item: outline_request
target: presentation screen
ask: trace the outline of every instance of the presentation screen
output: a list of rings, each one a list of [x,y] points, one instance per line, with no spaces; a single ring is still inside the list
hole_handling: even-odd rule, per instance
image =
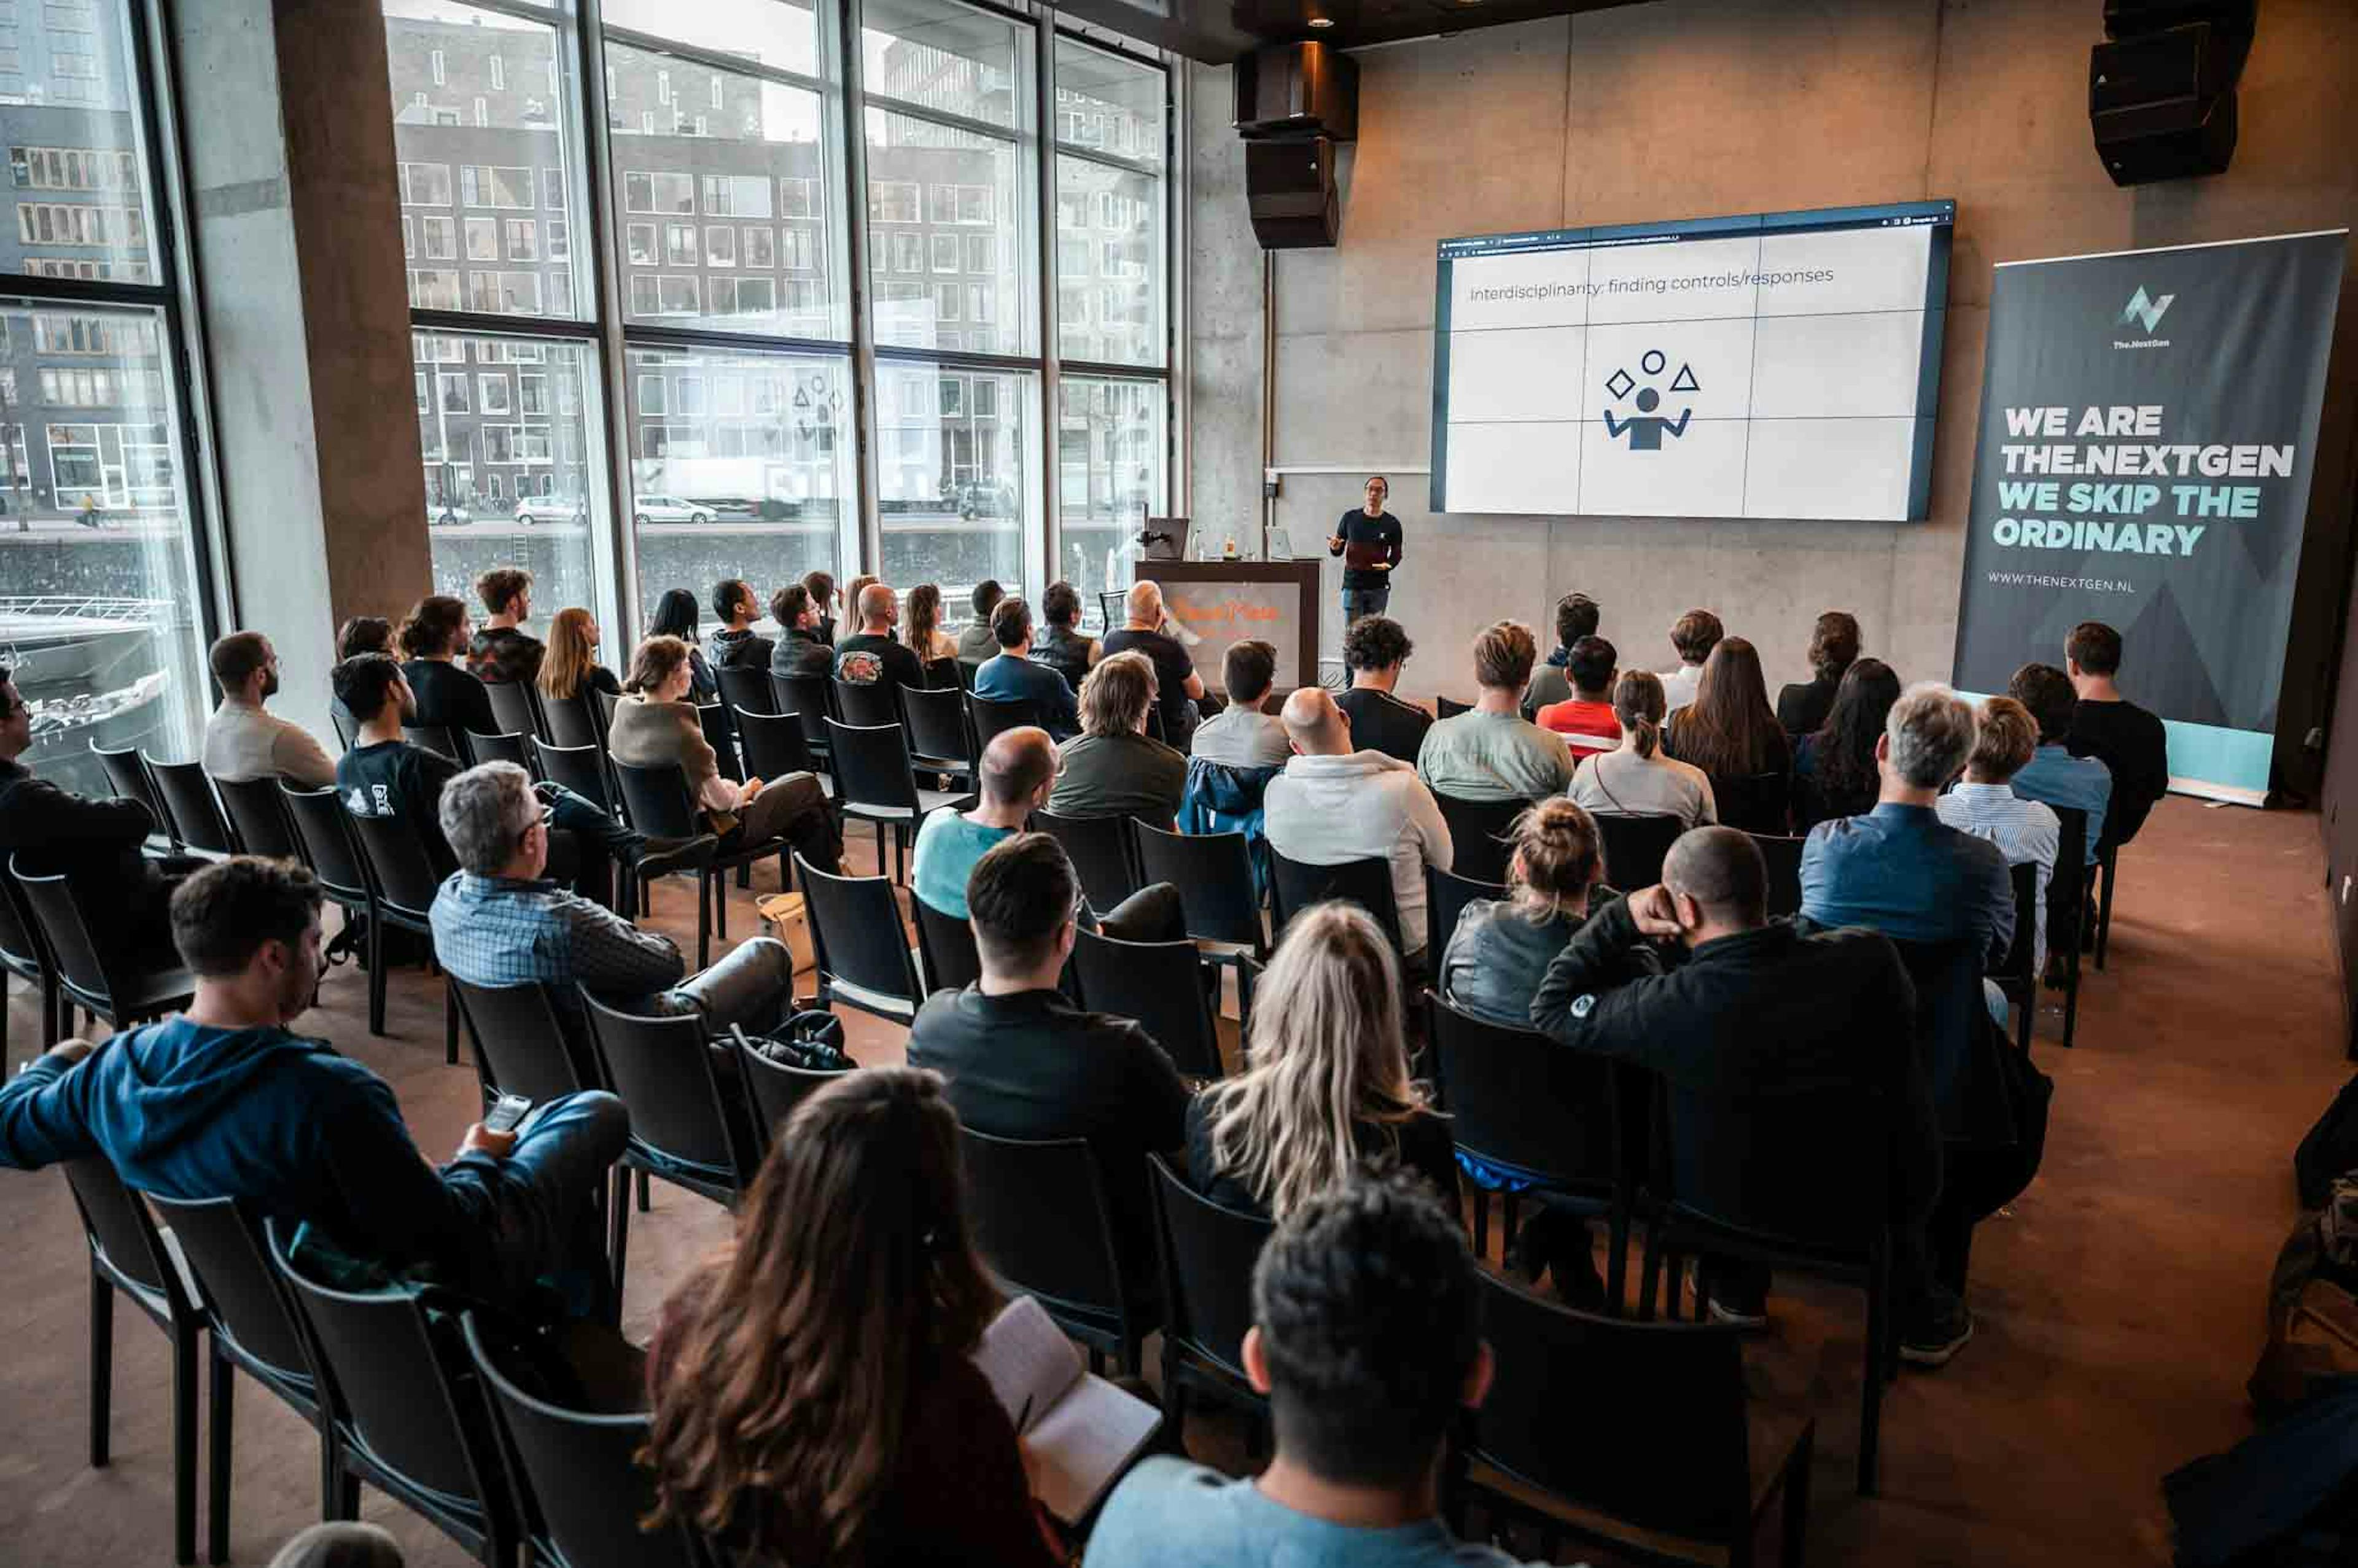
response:
[[[1431,505],[1434,512],[1915,521],[1927,515],[1953,201],[1940,201],[1444,240],[1438,254]]]

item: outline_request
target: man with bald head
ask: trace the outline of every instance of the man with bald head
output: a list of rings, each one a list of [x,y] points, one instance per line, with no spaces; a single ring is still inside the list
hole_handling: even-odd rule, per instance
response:
[[[1627,1058],[1660,1076],[1669,1087],[1674,1121],[1682,1105],[1745,1103],[1769,1116],[1779,1092],[1846,1080],[1882,1093],[1894,1116],[1893,1165],[1910,1222],[1896,1271],[1903,1357],[1920,1365],[1941,1366],[1972,1336],[1972,1319],[1958,1296],[1936,1281],[1923,1244],[1923,1223],[1940,1186],[1940,1134],[1923,1061],[1912,1047],[1914,989],[1897,951],[1885,936],[1861,928],[1821,930],[1768,917],[1766,866],[1749,837],[1733,828],[1705,826],[1681,836],[1665,860],[1661,882],[1617,899],[1581,928],[1552,963],[1531,1005],[1531,1026],[1568,1046]],[[1720,1263],[1707,1268],[1704,1287],[1720,1321],[1756,1322],[1765,1317],[1766,1271]],[[1764,1173],[1757,1191],[1760,1222],[1833,1199],[1808,1172]],[[1660,956],[1668,947],[1684,948],[1687,961],[1666,970]]]
[[[860,590],[854,609],[860,619],[860,631],[838,643],[834,658],[834,676],[849,685],[924,687],[924,667],[912,649],[893,640],[891,633],[899,618],[898,598],[891,587],[872,580]]]
[[[1166,617],[1162,589],[1153,580],[1140,580],[1130,590],[1125,603],[1126,625],[1101,639],[1104,656],[1134,650],[1146,655],[1155,667],[1164,741],[1183,754],[1188,753],[1197,717],[1197,702],[1206,697],[1206,689],[1184,644],[1163,629]]]
[[[1429,946],[1450,934],[1430,932],[1425,895],[1425,867],[1450,870],[1455,857],[1451,836],[1432,793],[1419,779],[1413,765],[1373,750],[1353,751],[1349,721],[1325,688],[1310,685],[1294,690],[1283,705],[1282,719],[1295,753],[1268,786],[1264,799],[1264,833],[1271,849],[1290,860],[1311,865],[1332,865],[1367,858],[1390,862],[1407,960],[1412,967],[1422,963]]]

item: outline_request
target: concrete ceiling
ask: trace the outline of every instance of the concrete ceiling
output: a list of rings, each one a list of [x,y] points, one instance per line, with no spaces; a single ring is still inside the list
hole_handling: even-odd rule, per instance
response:
[[[1647,0],[1060,0],[1059,9],[1122,34],[1208,63],[1226,63],[1263,45],[1317,39],[1346,49],[1609,8]]]

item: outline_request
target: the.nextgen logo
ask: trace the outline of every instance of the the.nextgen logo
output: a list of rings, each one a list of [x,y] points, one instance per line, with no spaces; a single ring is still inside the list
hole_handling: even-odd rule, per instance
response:
[[[2169,346],[2169,341],[2153,336],[2160,320],[2176,298],[2172,293],[2151,297],[2141,284],[2132,295],[2115,322],[2117,328],[2141,326],[2147,337],[2132,340],[2115,338],[2115,349],[2146,349]]]

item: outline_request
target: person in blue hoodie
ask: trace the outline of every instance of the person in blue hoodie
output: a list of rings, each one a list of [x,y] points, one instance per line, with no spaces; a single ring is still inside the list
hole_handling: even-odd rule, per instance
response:
[[[448,1165],[429,1165],[412,1141],[392,1087],[365,1066],[287,1027],[310,1004],[320,972],[320,892],[309,872],[291,863],[243,856],[207,867],[182,883],[170,901],[174,941],[196,979],[192,1003],[182,1014],[92,1044],[60,1042],[0,1090],[0,1165],[25,1170],[101,1153],[131,1187],[177,1200],[238,1197],[285,1226],[316,1227],[342,1252],[399,1274],[427,1277],[492,1303],[520,1303],[544,1275],[569,1284],[590,1281],[586,1309],[609,1315],[593,1199],[627,1141],[628,1112],[613,1095],[592,1090],[543,1103],[512,1133],[471,1125]]]

